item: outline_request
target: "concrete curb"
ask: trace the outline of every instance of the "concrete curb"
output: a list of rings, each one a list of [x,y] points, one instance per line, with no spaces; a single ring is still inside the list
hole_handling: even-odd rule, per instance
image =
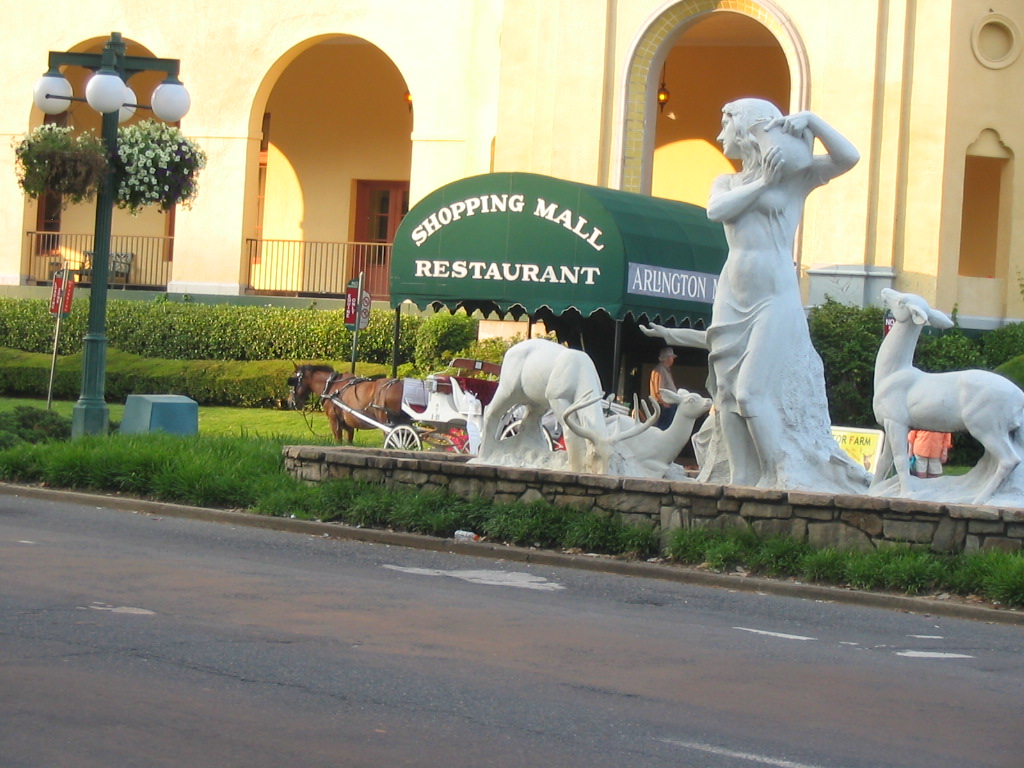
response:
[[[337,523],[326,523],[265,516],[235,511],[196,507],[112,495],[85,493],[47,488],[0,483],[0,494],[103,507],[148,514],[342,539],[542,565],[566,567],[603,573],[671,581],[679,583],[861,606],[946,617],[1024,626],[1024,611],[918,597],[871,592],[738,575],[717,574],[676,565],[629,561],[605,556],[569,554],[482,542],[463,542],[444,538],[374,529],[357,528]]]

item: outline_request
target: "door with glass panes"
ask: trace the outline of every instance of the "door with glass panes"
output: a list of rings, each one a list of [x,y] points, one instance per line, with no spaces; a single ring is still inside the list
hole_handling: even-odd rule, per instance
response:
[[[362,270],[365,275],[364,287],[376,298],[385,299],[389,293],[390,248],[396,232],[409,207],[409,181],[357,180],[356,215],[354,225],[354,258],[352,262],[352,277],[356,277]]]

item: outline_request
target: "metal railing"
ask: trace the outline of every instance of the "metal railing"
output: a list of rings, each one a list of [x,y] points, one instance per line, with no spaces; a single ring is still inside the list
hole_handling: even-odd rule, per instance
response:
[[[114,235],[111,239],[110,253],[132,254],[127,273],[117,272],[116,286],[149,289],[166,288],[172,272],[173,237]],[[88,284],[91,278],[89,270],[95,237],[91,234],[58,233],[29,231],[30,279],[37,283],[50,282],[54,272],[66,262],[69,269],[86,270],[79,275],[82,284]],[[111,272],[110,283],[114,284],[115,273]]]
[[[248,262],[247,292],[257,294],[296,296],[343,297],[348,281],[365,272],[364,288],[376,299],[388,300],[392,244],[247,239]],[[171,278],[173,242],[172,237],[128,236],[114,235],[111,239],[111,253],[131,254],[128,277],[111,275],[111,285],[148,289],[165,289]],[[79,277],[83,284],[89,284],[89,270],[94,238],[92,234],[57,233],[29,231],[30,279],[37,283],[48,283],[65,261],[72,270],[85,270]]]
[[[389,296],[389,278],[392,245],[383,243],[327,242],[289,240],[269,240],[247,239],[248,271],[247,289],[250,293],[275,295],[343,297],[349,281],[364,272],[364,287],[375,299],[386,300]]]

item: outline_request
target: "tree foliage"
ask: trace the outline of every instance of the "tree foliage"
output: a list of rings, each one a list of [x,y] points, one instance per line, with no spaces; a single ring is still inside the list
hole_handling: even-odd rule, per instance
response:
[[[874,362],[883,337],[884,313],[880,307],[855,308],[827,298],[825,304],[813,308],[807,317],[812,342],[822,359],[831,419],[833,424],[849,426],[875,427],[872,405]]]
[[[996,368],[1024,354],[1024,323],[1011,323],[982,335],[980,342],[987,365],[991,368]]]
[[[940,372],[980,368],[985,370],[988,366],[979,343],[966,335],[956,326],[945,333],[922,335],[915,352],[914,363],[921,370],[931,372]]]
[[[452,314],[442,311],[426,319],[418,331],[415,348],[415,363],[420,372],[426,373],[446,367],[453,357],[469,348],[477,340],[478,321],[462,312]]]

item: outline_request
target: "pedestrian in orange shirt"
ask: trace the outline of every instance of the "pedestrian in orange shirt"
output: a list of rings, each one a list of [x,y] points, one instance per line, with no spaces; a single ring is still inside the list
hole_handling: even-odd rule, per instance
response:
[[[655,426],[660,429],[667,429],[671,422],[677,406],[666,402],[661,395],[661,390],[666,389],[676,392],[676,387],[671,372],[676,356],[673,347],[667,346],[660,351],[658,364],[651,372],[649,384],[650,396],[656,400],[661,408],[660,416]]]
[[[916,477],[925,478],[940,477],[943,473],[942,465],[948,460],[948,452],[952,445],[951,434],[921,430],[911,430],[908,437],[910,451],[914,457],[915,461],[913,473]]]

